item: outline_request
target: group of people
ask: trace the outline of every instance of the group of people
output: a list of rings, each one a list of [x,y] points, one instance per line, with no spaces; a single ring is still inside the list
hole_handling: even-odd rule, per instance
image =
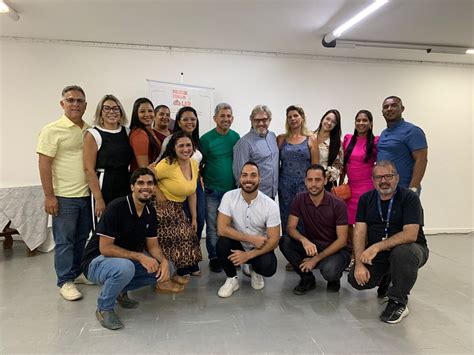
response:
[[[267,106],[257,105],[250,114],[251,130],[242,137],[230,128],[234,120],[232,107],[224,102],[216,106],[214,116],[215,128],[200,137],[198,113],[191,107],[181,107],[173,123],[168,106],[160,105],[155,108],[148,98],[137,99],[133,105],[130,128],[124,108],[114,95],[106,95],[98,103],[92,128],[83,119],[87,104],[84,89],[74,85],[63,89],[60,103],[65,115],[42,129],[37,147],[40,175],[45,197],[45,211],[53,217],[53,234],[55,242],[55,267],[60,294],[67,300],[77,300],[83,296],[74,284],[83,281],[103,285],[98,301],[96,315],[101,324],[108,329],[120,329],[123,325],[114,310],[116,301],[124,308],[136,308],[139,302],[129,298],[127,291],[153,284],[159,292],[182,292],[192,277],[202,274],[198,264],[202,259],[200,244],[201,233],[206,225],[206,244],[210,272],[225,272],[227,278],[218,291],[218,297],[229,297],[240,287],[237,266],[248,276],[254,289],[263,289],[265,278],[276,274],[277,260],[274,251],[278,246],[288,262],[287,270],[294,270],[301,279],[292,292],[300,296],[317,286],[312,269],[319,268],[330,292],[338,292],[343,271],[351,264],[348,281],[357,290],[378,287],[378,295],[390,299],[380,320],[395,324],[408,314],[407,297],[416,280],[418,270],[428,259],[428,251],[423,232],[423,214],[419,198],[427,160],[427,142],[422,130],[401,118],[404,108],[401,98],[392,95],[383,101],[382,112],[388,126],[378,138],[373,135],[373,115],[365,109],[356,113],[354,133],[341,138],[341,114],[335,109],[325,112],[315,132],[309,131],[303,108],[291,105],[286,110],[285,133],[277,136],[268,129],[273,115]],[[352,196],[344,202],[329,191],[333,188],[347,180]]]

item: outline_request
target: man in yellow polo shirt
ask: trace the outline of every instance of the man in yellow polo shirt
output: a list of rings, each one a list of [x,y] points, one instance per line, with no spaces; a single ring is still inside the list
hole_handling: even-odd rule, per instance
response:
[[[64,111],[64,115],[59,119],[43,127],[40,133],[36,152],[39,156],[39,169],[41,181],[45,197],[45,211],[52,216],[52,225],[55,244],[55,269],[57,276],[57,284],[60,289],[60,294],[67,300],[73,301],[83,297],[74,284],[74,280],[81,273],[80,265],[85,246],[91,227],[91,211],[88,186],[83,167],[83,136],[89,125],[83,121],[82,117],[86,109],[87,104],[84,91],[80,86],[72,85],[63,89],[60,104]]]

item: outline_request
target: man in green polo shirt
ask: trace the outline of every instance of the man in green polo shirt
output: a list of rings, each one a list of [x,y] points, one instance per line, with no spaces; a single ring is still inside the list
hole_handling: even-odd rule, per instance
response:
[[[209,267],[212,272],[221,272],[222,270],[217,258],[216,249],[216,245],[218,238],[216,229],[217,211],[222,198],[225,193],[235,188],[235,182],[232,171],[233,157],[233,147],[240,138],[238,133],[230,129],[233,121],[232,107],[229,104],[223,103],[216,105],[214,119],[217,127],[200,137],[201,150],[203,157],[203,177],[204,181],[207,207],[206,220],[206,244],[209,260]]]
[[[63,89],[60,104],[65,113],[61,118],[47,125],[41,130],[36,151],[39,157],[39,172],[45,197],[44,210],[52,216],[52,227],[55,244],[55,269],[57,276],[57,285],[60,289],[60,294],[67,300],[73,301],[83,297],[74,284],[74,280],[81,274],[80,264],[86,243],[91,227],[91,212],[89,190],[83,166],[83,137],[86,130],[90,127],[82,118],[87,106],[84,90],[80,86],[72,85]]]

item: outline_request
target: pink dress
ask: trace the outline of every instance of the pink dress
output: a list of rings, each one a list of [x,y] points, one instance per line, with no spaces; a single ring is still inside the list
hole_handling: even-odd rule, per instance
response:
[[[376,136],[374,140],[374,151],[369,162],[364,162],[367,137],[358,137],[355,145],[346,167],[346,172],[348,179],[348,183],[351,189],[351,193],[352,197],[346,201],[348,212],[348,224],[355,224],[356,213],[359,197],[364,193],[373,189],[372,176],[372,169],[376,160],[377,152],[378,136]],[[343,143],[344,155],[346,156],[347,148],[353,135],[348,133],[344,138]]]

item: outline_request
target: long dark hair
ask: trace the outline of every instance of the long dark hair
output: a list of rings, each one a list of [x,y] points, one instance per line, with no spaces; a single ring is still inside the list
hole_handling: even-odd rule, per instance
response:
[[[322,122],[327,115],[331,113],[335,114],[336,120],[336,124],[334,128],[330,132],[330,141],[328,159],[328,167],[332,165],[336,158],[339,152],[341,144],[341,117],[340,112],[336,109],[331,109],[326,112],[322,117],[319,125],[316,132],[319,132],[322,126]]]
[[[197,120],[196,121],[196,126],[194,130],[191,135],[191,139],[193,142],[193,150],[200,149],[199,130],[199,121],[198,117],[197,112],[193,107],[189,106],[184,106],[177,112],[175,121],[174,130],[172,131],[177,132],[182,131],[181,126],[180,128],[179,123],[181,120],[181,116],[186,112],[192,112],[195,116]]]
[[[367,133],[366,152],[365,151],[364,163],[368,163],[372,157],[374,152],[374,137],[372,129],[373,120],[373,116],[371,112],[367,110],[361,110],[356,113],[355,120],[361,114],[365,114],[368,118],[371,125]],[[356,129],[354,129],[354,133],[345,151],[344,160],[344,164],[345,166],[348,162],[355,146],[357,139],[358,133]]]
[[[175,146],[178,140],[185,137],[190,139],[193,146],[193,152],[195,149],[194,143],[191,137],[187,135],[184,131],[180,131],[172,134],[170,139],[160,160],[167,159],[169,163],[169,164],[173,164],[177,159],[177,155],[176,153]]]
[[[138,118],[138,112],[140,105],[145,104],[150,104],[153,110],[153,103],[147,98],[142,97],[137,99],[134,103],[131,117],[130,130],[137,129],[142,129],[147,135],[149,142],[149,148],[152,154],[153,160],[157,157],[160,152],[161,148],[160,142],[157,139]]]

